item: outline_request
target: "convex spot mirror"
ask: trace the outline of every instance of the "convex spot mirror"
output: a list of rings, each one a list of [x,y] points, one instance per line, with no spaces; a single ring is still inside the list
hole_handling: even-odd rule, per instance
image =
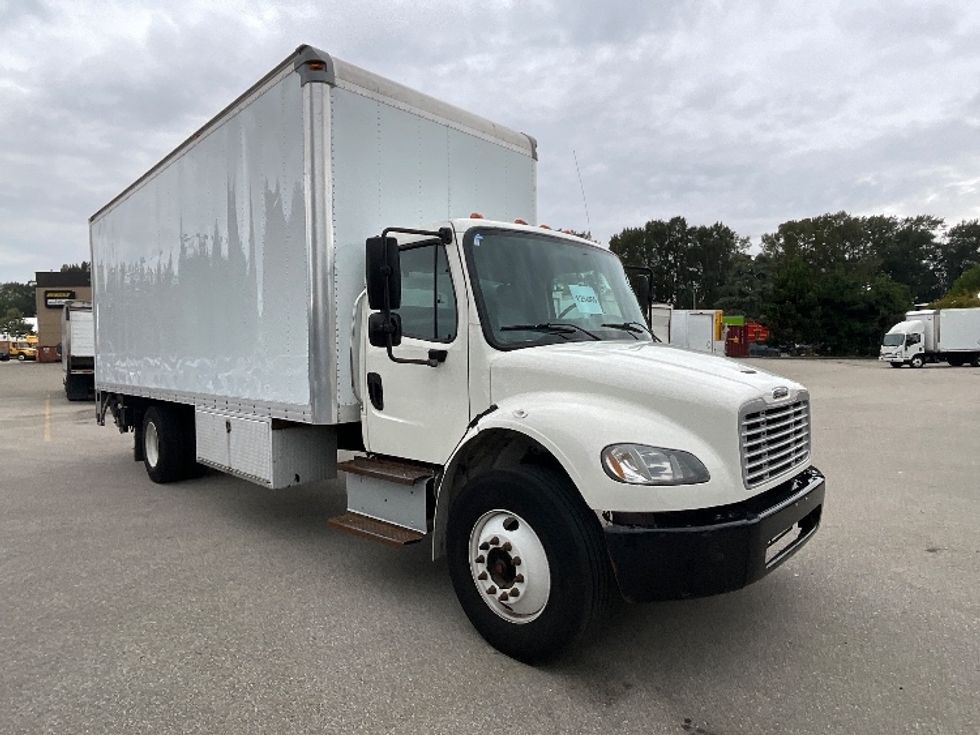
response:
[[[366,241],[366,287],[370,310],[380,310],[386,307],[385,292],[388,296],[387,308],[394,310],[400,308],[401,286],[400,263],[398,246],[395,238],[370,237]]]
[[[378,312],[370,315],[368,325],[368,337],[370,345],[376,347],[387,347],[389,334],[391,339],[390,343],[393,347],[400,345],[402,337],[402,324],[400,315],[396,313],[385,314],[384,312]]]

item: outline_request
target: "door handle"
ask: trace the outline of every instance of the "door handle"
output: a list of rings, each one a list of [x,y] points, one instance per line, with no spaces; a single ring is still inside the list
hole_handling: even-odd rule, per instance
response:
[[[373,407],[378,411],[382,411],[384,407],[382,378],[379,373],[372,372],[367,374],[367,383],[369,398]]]

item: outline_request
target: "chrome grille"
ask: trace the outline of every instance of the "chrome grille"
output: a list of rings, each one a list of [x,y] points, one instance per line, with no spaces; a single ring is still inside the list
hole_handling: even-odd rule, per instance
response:
[[[743,475],[746,486],[751,488],[783,474],[805,461],[810,453],[810,413],[808,400],[800,400],[793,403],[754,411],[750,410],[742,414],[740,429],[740,445]]]

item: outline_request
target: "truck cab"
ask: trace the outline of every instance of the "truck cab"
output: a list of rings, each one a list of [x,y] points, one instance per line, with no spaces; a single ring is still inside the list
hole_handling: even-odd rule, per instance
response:
[[[893,367],[897,368],[908,363],[914,367],[920,367],[925,363],[926,335],[925,324],[919,320],[911,320],[901,322],[893,326],[883,337],[879,352],[879,361],[887,362]]]
[[[562,544],[581,563],[591,533],[561,531],[551,526],[567,503],[587,529],[594,524],[597,553],[610,560],[615,584],[626,598],[639,601],[704,595],[736,589],[766,574],[804,544],[819,526],[824,490],[823,476],[811,466],[809,394],[802,385],[726,359],[671,347],[653,339],[618,256],[596,243],[534,227],[473,218],[453,220],[425,235],[413,234],[367,251],[367,289],[357,301],[354,363],[365,451],[373,455],[421,462],[439,468],[432,527],[435,555],[447,553],[462,604],[476,626],[498,647],[520,658],[540,649],[530,629],[493,638],[494,616],[519,627],[541,615],[556,582],[548,566]],[[555,502],[546,509],[528,503],[519,488]],[[603,563],[587,572],[602,577]],[[486,566],[493,551],[495,574]],[[488,478],[498,486],[487,493]],[[537,558],[537,571],[525,562]]]

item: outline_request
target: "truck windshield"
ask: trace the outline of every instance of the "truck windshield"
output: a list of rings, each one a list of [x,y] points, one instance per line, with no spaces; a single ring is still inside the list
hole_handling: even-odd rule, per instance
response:
[[[884,336],[882,344],[884,346],[898,346],[903,344],[904,340],[904,334],[900,333],[889,333]]]
[[[495,348],[510,349],[571,341],[616,340],[650,340],[640,308],[618,258],[608,250],[547,235],[486,228],[474,228],[467,232],[464,247],[485,337]]]

